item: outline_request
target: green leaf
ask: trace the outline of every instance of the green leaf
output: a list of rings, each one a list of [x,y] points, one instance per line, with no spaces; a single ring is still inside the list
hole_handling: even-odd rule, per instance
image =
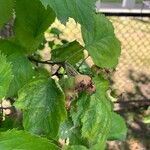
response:
[[[11,18],[13,10],[14,2],[14,0],[0,0],[0,28]]]
[[[76,104],[72,106],[71,111],[70,113],[74,124],[74,127],[81,127],[82,137],[82,138],[86,138],[89,141],[90,147],[91,150],[95,150],[99,149],[102,150],[104,149],[106,145],[106,141],[108,136],[111,125],[112,108],[109,100],[109,96],[108,98],[106,92],[107,91],[109,86],[109,82],[102,77],[103,76],[98,76],[93,79],[95,83],[97,91],[96,92],[96,93],[91,96],[85,93],[81,93],[76,101]]]
[[[75,127],[71,121],[69,120],[67,120],[61,124],[59,131],[59,138],[65,140],[69,140],[69,145],[87,145],[87,140],[83,138],[82,137],[80,132],[80,128]]]
[[[146,116],[143,118],[143,122],[146,124],[150,124],[150,116]]]
[[[89,65],[85,62],[83,63],[81,62],[77,64],[77,68],[79,68],[79,72],[82,74],[86,75],[90,75],[91,77],[92,73],[92,70]],[[81,63],[82,63],[82,64],[81,65]]]
[[[71,17],[75,19],[78,22],[84,26],[90,31],[93,26],[93,16],[95,4],[96,0],[40,0],[46,8],[47,5],[51,6],[56,13],[59,20],[60,19],[63,23],[66,22],[67,22],[68,18]]]
[[[19,119],[19,114],[16,118],[16,116],[11,116],[13,115],[9,116],[5,116],[5,120],[2,121],[0,125],[0,132],[8,131],[9,130],[15,128],[20,129],[24,129],[22,127],[21,116]]]
[[[23,53],[14,53],[7,57],[8,61],[11,62],[12,65],[12,69],[14,77],[10,85],[9,90],[7,96],[10,97],[16,96],[19,89],[21,88],[32,79],[34,75],[34,71],[32,67],[32,65],[28,59],[23,55],[21,54]]]
[[[0,132],[6,131],[13,128],[13,119],[8,117],[5,117],[5,120],[1,121],[0,128]]]
[[[87,148],[83,146],[78,145],[74,145],[72,146],[68,146],[63,149],[65,150],[87,150]]]
[[[0,51],[6,55],[7,56],[9,56],[14,53],[19,52],[23,54],[27,51],[22,47],[16,44],[11,41],[0,39]]]
[[[40,2],[39,0],[32,0],[32,2],[29,0],[16,0],[16,8],[15,6],[16,13],[15,30],[17,41],[17,42],[19,41],[21,45],[28,49],[29,52],[35,50],[43,40],[43,34],[46,29],[52,24],[55,19],[55,14],[53,10],[49,7],[46,10],[44,7]]]
[[[82,60],[84,56],[83,51],[83,47],[76,41],[66,44],[59,48],[52,50],[51,55],[52,53],[52,61],[61,62],[67,61],[68,62],[71,64],[75,64],[81,60],[81,58]]]
[[[91,96],[90,99],[90,103],[88,108],[81,120],[82,122],[82,136],[88,139],[91,145],[102,143],[99,145],[104,145],[104,144],[106,141],[111,125],[111,104],[107,97],[106,92],[108,89],[109,84],[107,80],[106,80],[101,76],[99,76],[93,79],[96,85],[96,93]]]
[[[76,101],[77,103],[73,106],[72,107],[70,113],[75,127],[80,126],[81,122],[81,120],[86,111],[86,109],[87,111],[89,106],[90,100],[91,100],[89,95],[85,93],[81,93]]]
[[[50,30],[50,34],[51,33],[55,35],[58,36],[63,33],[61,32],[63,31],[61,31],[57,28],[53,28]]]
[[[0,135],[0,149],[3,150],[61,150],[58,147],[53,144],[48,140],[44,138],[39,137],[34,135],[28,134],[30,133],[23,131],[12,130],[5,132],[1,132]]]
[[[83,27],[82,28],[82,33],[85,44],[85,48],[87,49],[93,60],[96,65],[100,67],[111,68],[115,67],[117,65],[120,54],[121,49],[120,47],[120,43],[117,38],[116,38],[114,33],[114,29],[111,22],[103,15],[99,14],[99,15],[94,14],[94,28],[90,31]]]
[[[99,143],[92,146],[91,146],[90,150],[105,150],[106,148],[106,142],[100,141]]]
[[[75,77],[70,76],[72,77],[67,77],[63,76],[59,81],[59,82],[61,86],[64,91],[73,90],[75,87]]]
[[[71,121],[67,120],[60,125],[59,134],[59,138],[63,139],[67,139],[70,135],[70,131],[73,129],[71,129],[73,125]],[[68,133],[68,131],[69,131],[69,132]]]
[[[108,138],[110,140],[125,140],[127,132],[127,127],[125,122],[123,118],[119,115],[115,113],[112,113],[112,122],[111,127]]]
[[[24,128],[32,133],[38,134],[41,135],[45,135],[48,137],[56,138],[60,124],[66,118],[66,114],[64,101],[65,101],[64,95],[58,84],[52,79],[42,78],[38,78],[26,85],[19,91],[19,97],[15,104],[15,106],[23,111],[23,124]]]
[[[5,40],[0,40],[0,51],[6,55],[7,56],[7,60],[12,64],[12,70],[14,77],[11,83],[8,91],[7,96],[10,97],[16,96],[19,89],[31,79],[32,79],[33,75],[34,75],[34,71],[33,71],[31,63],[29,61],[24,55],[26,51],[24,48],[16,44],[11,41]]]
[[[4,97],[5,97],[8,91],[10,83],[11,82],[13,78],[12,71],[12,67],[10,63],[8,62],[7,61],[5,56],[0,52],[0,100]]]

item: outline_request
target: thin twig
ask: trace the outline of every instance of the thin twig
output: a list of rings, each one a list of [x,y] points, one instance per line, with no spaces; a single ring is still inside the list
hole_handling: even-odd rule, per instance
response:
[[[33,62],[44,64],[48,64],[53,65],[57,64],[64,65],[65,62],[54,62],[49,60],[45,61],[38,60],[32,57],[28,57],[29,60]]]

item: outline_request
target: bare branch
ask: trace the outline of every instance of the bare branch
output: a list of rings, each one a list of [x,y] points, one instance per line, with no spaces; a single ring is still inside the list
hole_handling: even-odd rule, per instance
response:
[[[48,64],[53,65],[57,64],[64,65],[65,62],[54,62],[49,60],[45,61],[38,60],[32,57],[28,57],[29,60],[33,62],[44,64]]]

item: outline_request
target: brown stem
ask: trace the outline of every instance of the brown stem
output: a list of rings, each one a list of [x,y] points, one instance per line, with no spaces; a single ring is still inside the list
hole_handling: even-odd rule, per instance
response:
[[[64,65],[65,62],[54,62],[49,60],[45,61],[38,60],[32,57],[28,57],[29,60],[33,62],[44,64],[48,64],[52,65],[57,64]]]

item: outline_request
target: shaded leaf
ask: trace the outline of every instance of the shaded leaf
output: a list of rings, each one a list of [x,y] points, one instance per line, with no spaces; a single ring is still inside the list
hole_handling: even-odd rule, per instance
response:
[[[64,148],[64,150],[87,150],[87,148],[83,146],[77,145],[72,145],[74,146],[69,146]]]
[[[53,144],[48,140],[44,138],[39,137],[34,135],[28,134],[30,133],[23,131],[12,130],[5,132],[1,132],[0,135],[0,149],[3,150],[61,150],[58,147]]]
[[[126,124],[124,120],[119,114],[113,113],[112,114],[112,122],[111,127],[108,138],[110,140],[125,140],[127,132],[127,128]]]
[[[79,72],[82,74],[87,75],[92,75],[92,70],[87,63],[84,62],[85,63],[81,64],[82,62],[81,62],[77,64],[77,68],[79,68]]]
[[[61,86],[64,91],[73,90],[75,89],[75,77],[65,77],[65,76],[59,80],[59,82]]]
[[[13,11],[14,4],[14,0],[0,0],[0,28],[11,18]]]
[[[93,79],[96,85],[96,93],[91,96],[90,99],[90,103],[88,109],[84,114],[84,115],[81,120],[82,122],[82,136],[88,139],[91,145],[97,144],[100,145],[105,145],[106,140],[108,136],[111,125],[111,104],[108,99],[106,93],[109,84],[107,80],[106,80],[101,76],[99,76]]]
[[[51,33],[55,35],[58,36],[63,33],[61,32],[63,31],[61,31],[57,28],[53,28],[50,30],[50,34]]]
[[[91,146],[90,150],[105,150],[106,148],[106,142],[102,141],[100,141],[100,142],[96,144]]]
[[[40,2],[39,0],[32,0],[32,2],[29,0],[16,0],[16,8],[15,6],[16,13],[15,30],[17,41],[19,41],[21,45],[28,49],[29,52],[35,50],[43,40],[43,34],[46,29],[52,24],[55,19],[55,14],[53,10],[49,7],[46,10],[44,7]]]
[[[57,135],[60,123],[66,118],[66,114],[64,100],[65,100],[64,95],[58,84],[52,79],[42,78],[38,78],[26,85],[19,91],[19,97],[15,104],[15,106],[23,111],[23,124],[24,128],[32,133],[38,134],[41,135],[45,135],[49,137],[55,138]]]
[[[51,6],[56,13],[59,20],[60,19],[63,23],[66,22],[67,22],[68,18],[71,17],[75,19],[78,22],[84,26],[90,31],[93,26],[93,16],[95,4],[96,0],[64,0],[40,0],[46,8],[48,4],[50,6]]]
[[[16,44],[11,41],[0,39],[0,51],[6,55],[7,56],[9,56],[14,53],[18,52],[24,54],[26,51],[24,48]]]
[[[52,50],[51,55],[52,53],[52,61],[58,62],[62,62],[66,61],[70,63],[71,64],[75,64],[81,60],[81,58],[82,60],[84,56],[83,51],[83,47],[76,41],[69,43],[64,45],[59,48]]]
[[[81,122],[81,120],[89,106],[90,102],[90,96],[86,93],[81,93],[76,101],[76,103],[73,107],[72,105],[71,112],[70,111],[71,115],[71,116],[75,127],[80,126]]]
[[[4,97],[5,97],[9,88],[9,86],[13,78],[12,72],[12,68],[11,64],[7,61],[6,57],[0,52],[0,100]]]
[[[59,132],[59,138],[63,140],[69,140],[69,145],[87,145],[87,141],[83,138],[82,137],[80,132],[80,128],[75,127],[71,121],[70,120],[66,120],[68,121],[63,122],[60,127]]]
[[[10,97],[16,96],[19,89],[21,88],[32,79],[33,79],[34,73],[34,71],[30,62],[24,55],[21,54],[23,53],[14,53],[7,57],[8,61],[11,62],[12,66],[12,70],[14,77],[10,85],[9,90],[7,96]]]
[[[4,131],[2,132],[7,131],[14,128],[21,129],[22,129],[22,125],[21,121],[23,121],[21,119],[15,116],[14,117],[10,116],[5,116],[5,120],[2,121],[0,125],[0,132]]]
[[[120,43],[117,38],[116,38],[114,33],[114,29],[111,22],[103,15],[96,15],[95,13],[94,18],[94,28],[90,31],[83,27],[82,28],[82,33],[85,44],[85,48],[87,49],[93,60],[96,65],[100,67],[108,68],[112,68],[116,66],[118,62],[118,57],[119,59],[121,49],[120,47]]]
[[[14,77],[11,83],[8,91],[7,96],[10,97],[16,96],[19,89],[31,79],[33,79],[32,78],[34,74],[34,70],[33,72],[32,66],[28,59],[24,56],[24,54],[26,51],[24,48],[16,44],[11,41],[5,40],[0,40],[0,50],[7,56],[7,60],[12,64],[12,70]]]

